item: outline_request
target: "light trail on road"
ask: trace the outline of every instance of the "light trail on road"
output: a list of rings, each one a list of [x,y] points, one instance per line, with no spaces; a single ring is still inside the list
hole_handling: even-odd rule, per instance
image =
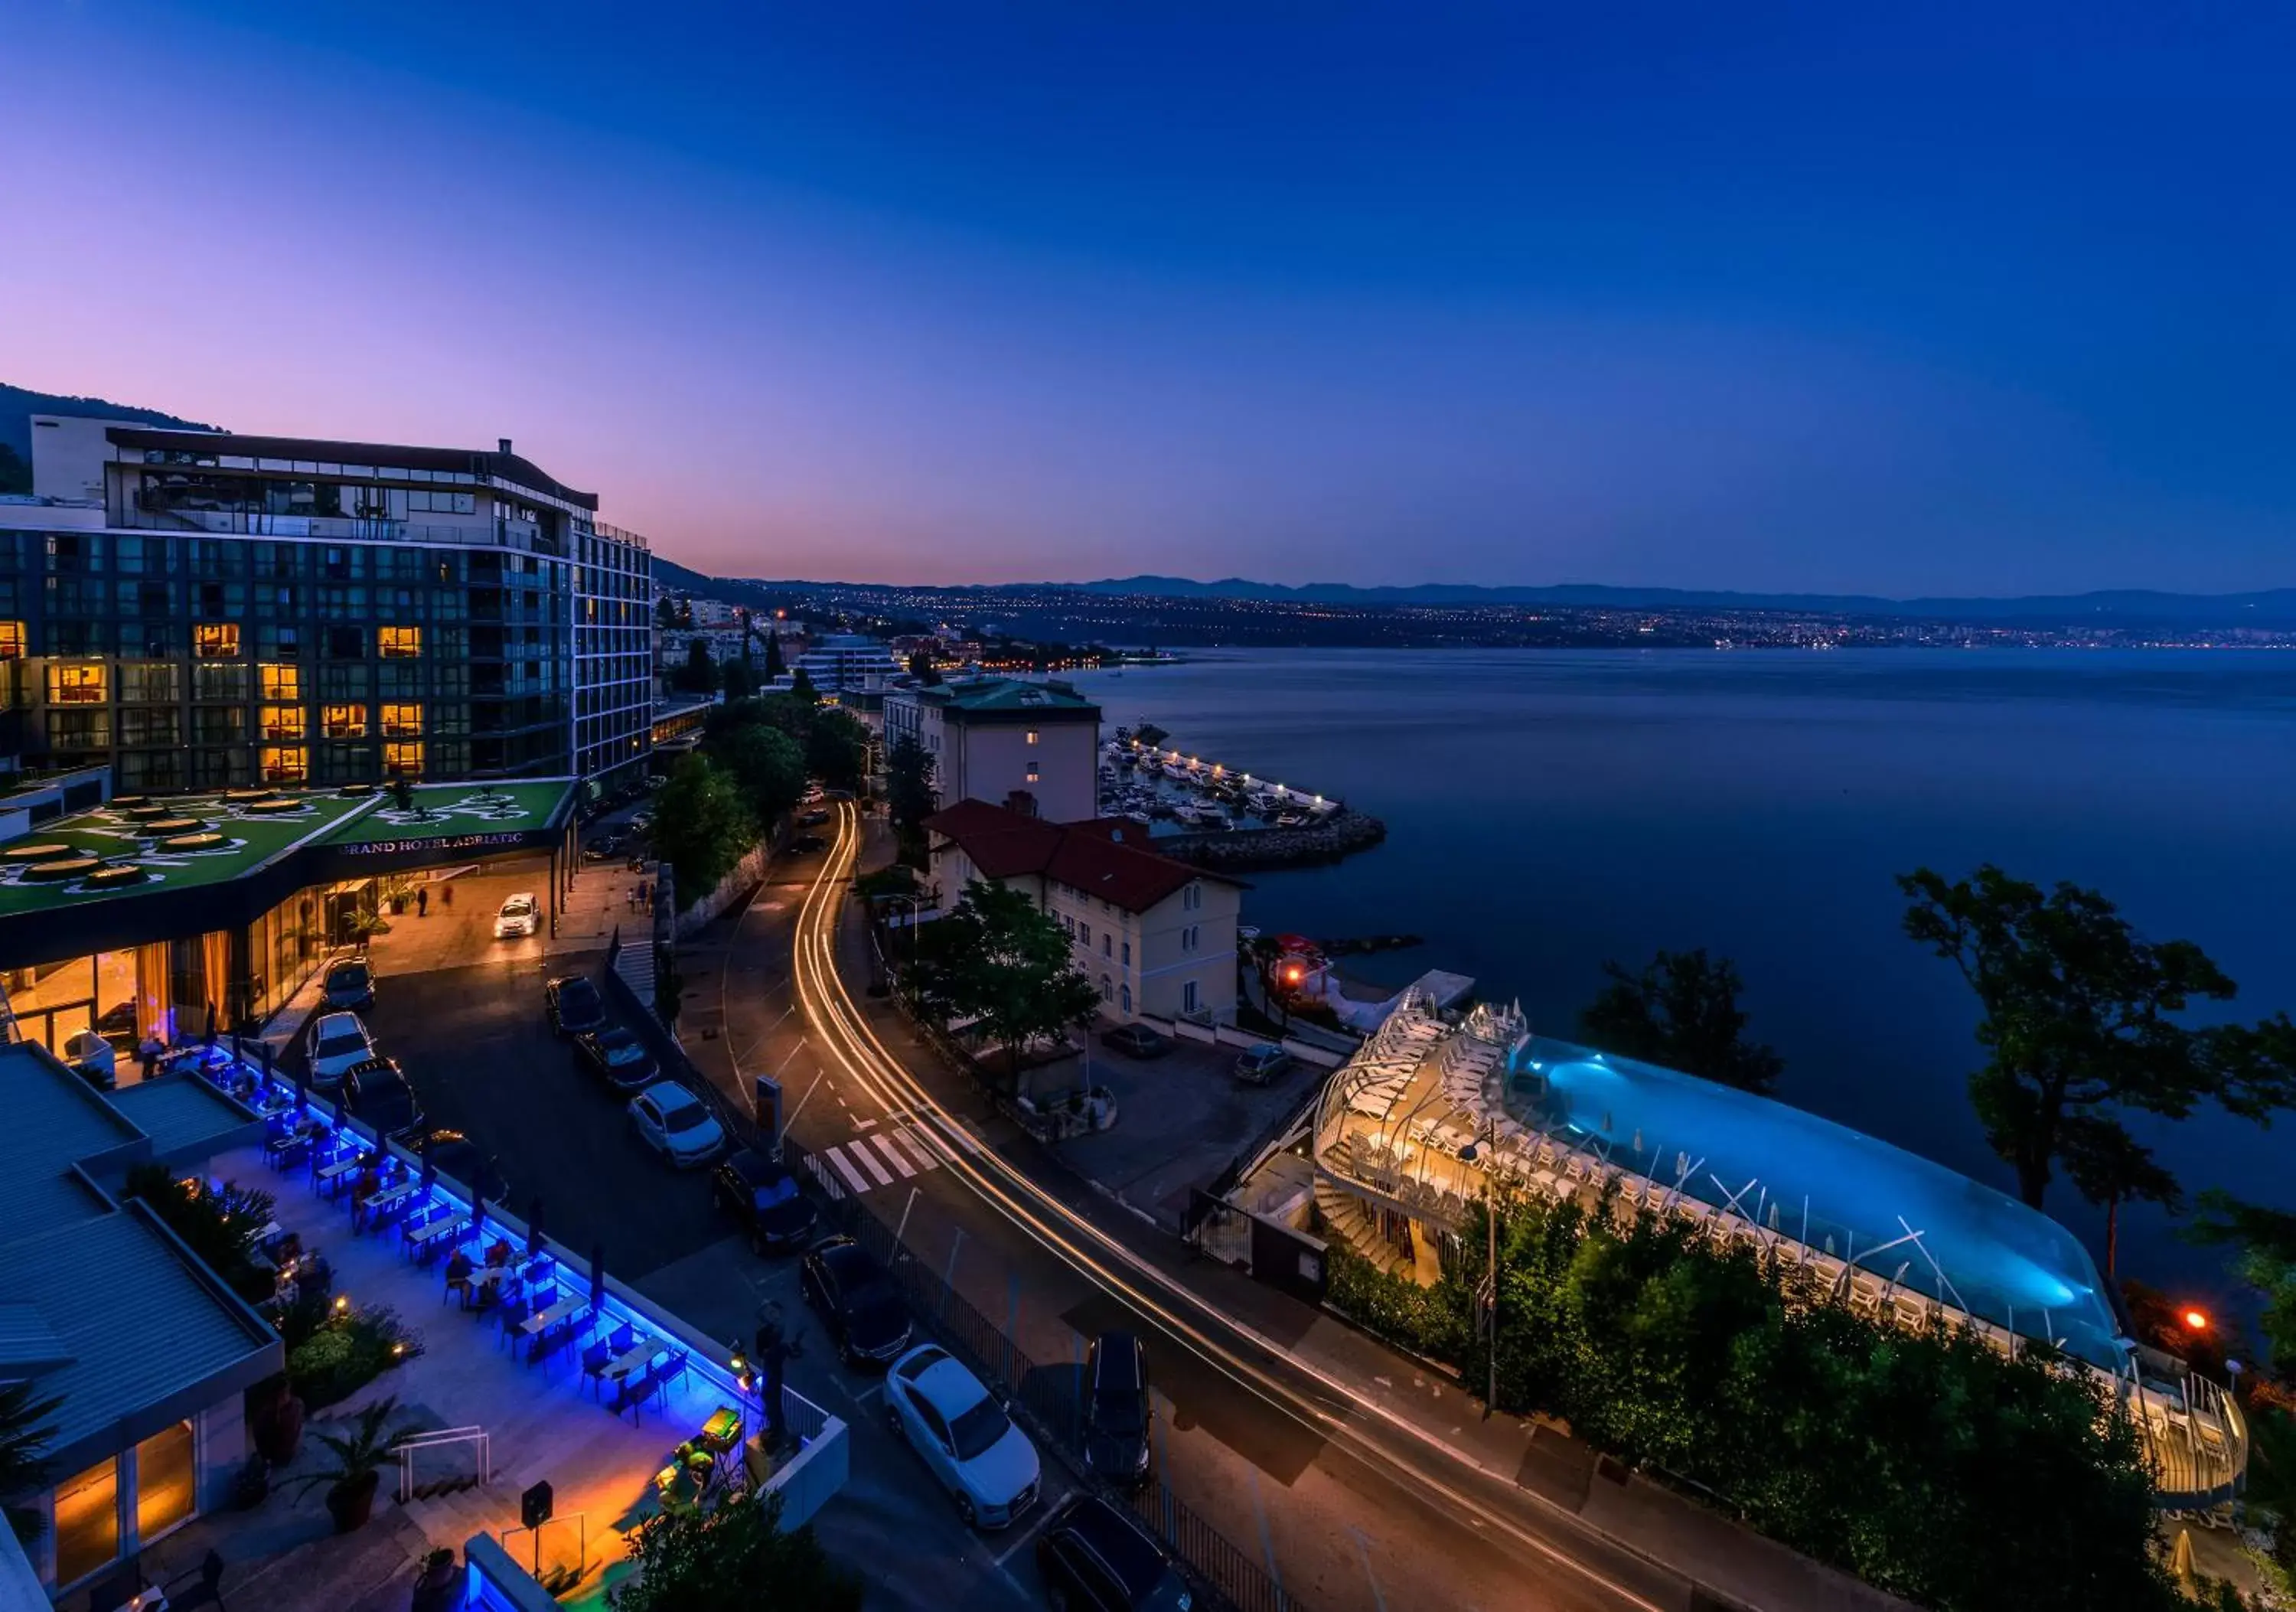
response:
[[[1341,1448],[1390,1481],[1407,1480],[1422,1501],[1435,1501],[1605,1593],[1620,1607],[1671,1612],[1670,1607],[1653,1600],[1404,1455],[1368,1439],[1348,1419],[1270,1374],[1173,1308],[1176,1303],[1207,1318],[1313,1381],[1336,1402],[1372,1418],[1483,1479],[1509,1480],[1464,1458],[1435,1437],[1212,1308],[1077,1213],[994,1153],[972,1148],[958,1120],[940,1106],[884,1044],[844,986],[834,955],[837,922],[862,839],[859,816],[850,802],[840,802],[837,836],[801,906],[796,927],[792,989],[818,1048],[892,1116],[925,1120],[946,1134],[947,1169],[991,1208],[1086,1280],[1120,1300],[1176,1343],[1275,1411]],[[1587,1533],[1604,1548],[1632,1558],[1632,1549],[1589,1529],[1573,1514],[1535,1493],[1520,1492],[1563,1533]],[[1660,1564],[1639,1560],[1656,1577],[1677,1578]]]

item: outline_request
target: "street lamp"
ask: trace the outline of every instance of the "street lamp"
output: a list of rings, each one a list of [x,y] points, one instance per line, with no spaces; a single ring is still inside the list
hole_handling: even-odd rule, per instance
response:
[[[1497,1279],[1496,1267],[1496,1204],[1491,1172],[1486,1169],[1486,1214],[1488,1238],[1487,1320],[1488,1381],[1484,1420],[1490,1419],[1496,1402]],[[1479,1161],[1487,1127],[1495,1139],[1496,1123],[1487,1118],[1457,1155],[1463,1164],[1475,1164]]]

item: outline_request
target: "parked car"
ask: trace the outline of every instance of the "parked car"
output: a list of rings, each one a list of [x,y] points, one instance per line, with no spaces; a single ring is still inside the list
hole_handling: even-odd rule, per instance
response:
[[[596,986],[586,976],[571,975],[554,978],[545,984],[546,1009],[554,1032],[562,1038],[578,1035],[603,1029],[607,1022],[603,1001]]]
[[[520,892],[508,897],[501,905],[495,924],[495,938],[523,938],[536,934],[541,923],[538,898],[531,892]]]
[[[865,1361],[887,1363],[908,1347],[913,1333],[913,1323],[888,1273],[851,1237],[837,1236],[816,1244],[807,1253],[800,1271],[801,1287],[808,1303],[820,1312],[845,1363],[857,1367]]]
[[[1050,1517],[1037,1539],[1036,1551],[1040,1575],[1055,1604],[1083,1612],[1190,1612],[1193,1599],[1175,1568],[1151,1536],[1117,1507],[1097,1495],[1079,1493]]]
[[[424,1118],[420,1104],[398,1062],[386,1057],[373,1057],[347,1070],[342,1078],[342,1100],[353,1115],[373,1127],[379,1135],[390,1139],[403,1139],[419,1131]]]
[[[827,810],[814,810],[804,812],[799,820],[801,827],[810,827],[824,826],[830,822],[832,814]]]
[[[687,1168],[705,1162],[724,1148],[726,1135],[706,1105],[685,1087],[670,1081],[660,1081],[638,1093],[627,1109],[641,1138],[672,1164]]]
[[[336,1086],[348,1070],[378,1056],[371,1033],[354,1012],[324,1012],[315,1016],[307,1038],[307,1054],[310,1083],[323,1087]]]
[[[636,1032],[627,1027],[616,1025],[576,1037],[577,1055],[593,1072],[619,1091],[637,1091],[660,1077],[659,1065]]]
[[[1144,1482],[1148,1475],[1151,1452],[1150,1427],[1152,1410],[1145,1374],[1144,1352],[1136,1334],[1112,1331],[1094,1340],[1086,1363],[1086,1424],[1084,1455],[1087,1472],[1104,1481],[1131,1488]]]
[[[819,1219],[815,1205],[800,1192],[796,1178],[785,1166],[750,1148],[735,1151],[719,1166],[713,1178],[712,1193],[715,1204],[745,1230],[752,1250],[760,1254],[791,1252],[812,1240]]]
[[[1239,1056],[1234,1066],[1234,1074],[1237,1080],[1255,1085],[1266,1085],[1273,1082],[1291,1069],[1294,1061],[1291,1054],[1279,1046],[1270,1043],[1261,1043],[1247,1049]]]
[[[424,1125],[397,1139],[419,1156],[428,1150],[428,1157],[439,1173],[450,1178],[473,1193],[483,1189],[491,1200],[507,1202],[511,1188],[494,1163],[496,1154],[478,1138],[451,1127]]]
[[[372,966],[365,958],[351,958],[331,964],[323,980],[323,1009],[365,1011],[372,1008],[375,1001]]]
[[[984,1386],[941,1347],[927,1343],[904,1353],[888,1370],[888,1419],[917,1452],[943,1486],[952,1494],[967,1526],[987,1529],[1006,1527],[1036,1501],[1041,1472],[1036,1450]]]
[[[825,842],[818,835],[807,834],[795,836],[787,843],[786,851],[792,854],[804,854],[820,851],[824,848]]]
[[[601,862],[611,859],[620,851],[621,841],[617,835],[606,835],[592,840],[585,845],[581,852],[582,859],[586,862]]]
[[[1144,1059],[1160,1057],[1171,1050],[1173,1043],[1170,1039],[1145,1024],[1132,1023],[1117,1026],[1103,1033],[1101,1040],[1105,1047],[1134,1057]]]

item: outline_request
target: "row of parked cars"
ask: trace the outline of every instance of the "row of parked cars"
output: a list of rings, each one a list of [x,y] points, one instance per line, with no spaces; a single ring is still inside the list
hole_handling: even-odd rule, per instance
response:
[[[1234,1077],[1246,1084],[1270,1085],[1294,1067],[1295,1058],[1281,1046],[1271,1043],[1259,1043],[1244,1049],[1233,1065]],[[1144,1024],[1135,1022],[1116,1026],[1103,1032],[1101,1039],[1105,1047],[1136,1059],[1151,1059],[1167,1055],[1176,1044],[1173,1039]]]
[[[612,1022],[597,985],[585,975],[552,977],[545,986],[546,1016],[554,1035],[573,1044],[578,1061],[618,1094],[628,1096],[627,1113],[641,1140],[668,1163],[681,1168],[703,1164],[725,1150],[727,1136],[709,1106],[683,1084],[666,1076],[637,1032]]]
[[[466,1181],[478,1180],[480,1170],[491,1167],[492,1155],[466,1132],[430,1123],[400,1065],[382,1053],[362,1015],[373,1008],[377,982],[373,964],[362,955],[332,961],[323,976],[321,1002],[306,1030],[304,1049],[308,1084],[337,1098],[354,1115],[382,1137],[430,1156],[443,1172]],[[497,1196],[508,1189],[494,1176]]]

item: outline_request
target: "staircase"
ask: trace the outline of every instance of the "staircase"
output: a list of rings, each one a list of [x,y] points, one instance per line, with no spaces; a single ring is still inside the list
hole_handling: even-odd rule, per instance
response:
[[[643,1005],[650,1008],[655,1004],[655,950],[649,937],[635,942],[625,942],[615,955],[614,968]]]
[[[1330,1239],[1339,1240],[1387,1274],[1414,1277],[1414,1262],[1379,1235],[1374,1222],[1360,1199],[1320,1178],[1315,1184],[1315,1200]]]

